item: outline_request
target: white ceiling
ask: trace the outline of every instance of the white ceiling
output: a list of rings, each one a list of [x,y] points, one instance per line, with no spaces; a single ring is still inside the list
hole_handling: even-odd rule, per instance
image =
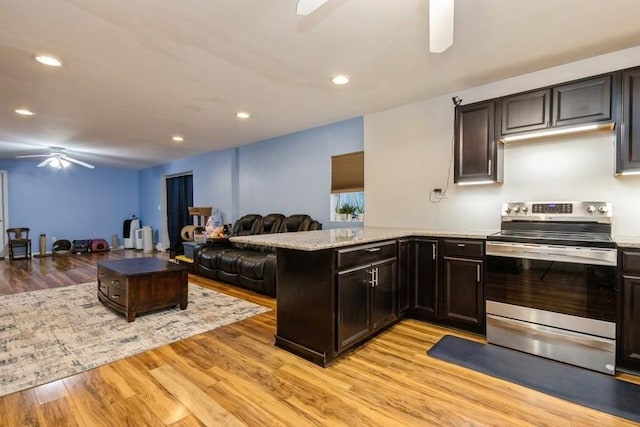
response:
[[[233,147],[377,111],[429,97],[640,44],[640,4],[635,0],[456,0],[454,45],[441,55],[428,53],[428,0],[331,0],[307,18],[295,15],[295,0],[9,0],[0,3],[0,158],[46,152],[49,146],[65,147],[77,158],[101,165],[141,168],[204,152]],[[62,68],[48,68],[32,60],[35,54],[53,54],[65,61]],[[349,74],[353,81],[346,87],[334,87],[329,80],[336,73]],[[31,117],[17,116],[13,110],[27,106],[38,114]],[[234,117],[237,110],[249,111],[253,116],[244,122]],[[186,141],[178,145],[170,140],[173,134],[183,134]]]

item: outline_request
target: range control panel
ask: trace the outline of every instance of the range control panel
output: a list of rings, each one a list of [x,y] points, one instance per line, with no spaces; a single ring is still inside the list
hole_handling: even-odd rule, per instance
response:
[[[611,223],[612,209],[610,202],[602,202],[589,201],[585,202],[519,202],[505,203],[502,208],[501,217],[502,221],[522,220],[537,221],[572,221],[576,222],[581,221],[605,223]]]
[[[573,203],[533,203],[531,211],[534,214],[569,214],[573,213]]]

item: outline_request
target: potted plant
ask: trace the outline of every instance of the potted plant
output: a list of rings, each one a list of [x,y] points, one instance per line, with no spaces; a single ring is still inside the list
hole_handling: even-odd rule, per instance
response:
[[[357,221],[363,222],[364,220],[364,205],[362,204],[356,204],[354,208],[354,216],[356,217]]]
[[[338,214],[342,215],[341,219],[345,221],[350,221],[355,212],[355,205],[353,205],[347,202],[344,202],[338,209]]]

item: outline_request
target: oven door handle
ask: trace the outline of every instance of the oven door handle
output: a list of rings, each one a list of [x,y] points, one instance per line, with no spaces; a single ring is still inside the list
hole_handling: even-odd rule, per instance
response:
[[[548,341],[559,340],[603,351],[611,352],[615,352],[615,341],[603,338],[593,336],[585,337],[584,335],[542,325],[534,324],[513,319],[502,318],[487,314],[486,320],[487,324],[498,328],[509,329],[532,336],[542,338]]]
[[[569,246],[559,246],[555,247],[542,245],[538,246],[514,243],[494,242],[487,242],[486,247],[486,255],[491,256],[507,257],[548,261],[553,261],[575,263],[586,263],[598,265],[617,266],[617,251],[614,249],[582,248]]]

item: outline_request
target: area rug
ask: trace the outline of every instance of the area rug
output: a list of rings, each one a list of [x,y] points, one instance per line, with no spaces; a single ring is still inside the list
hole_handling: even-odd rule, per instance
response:
[[[607,413],[634,421],[640,422],[640,386],[617,379],[615,377],[490,344],[483,344],[452,336],[446,335],[426,353],[430,356],[539,391],[563,399]]]
[[[189,302],[186,311],[176,308],[138,316],[134,322],[128,323],[123,315],[113,312],[98,301],[96,282],[78,285],[10,295],[0,297],[0,396],[69,376],[107,363],[198,334],[266,312],[268,308],[226,295],[189,283]]]

